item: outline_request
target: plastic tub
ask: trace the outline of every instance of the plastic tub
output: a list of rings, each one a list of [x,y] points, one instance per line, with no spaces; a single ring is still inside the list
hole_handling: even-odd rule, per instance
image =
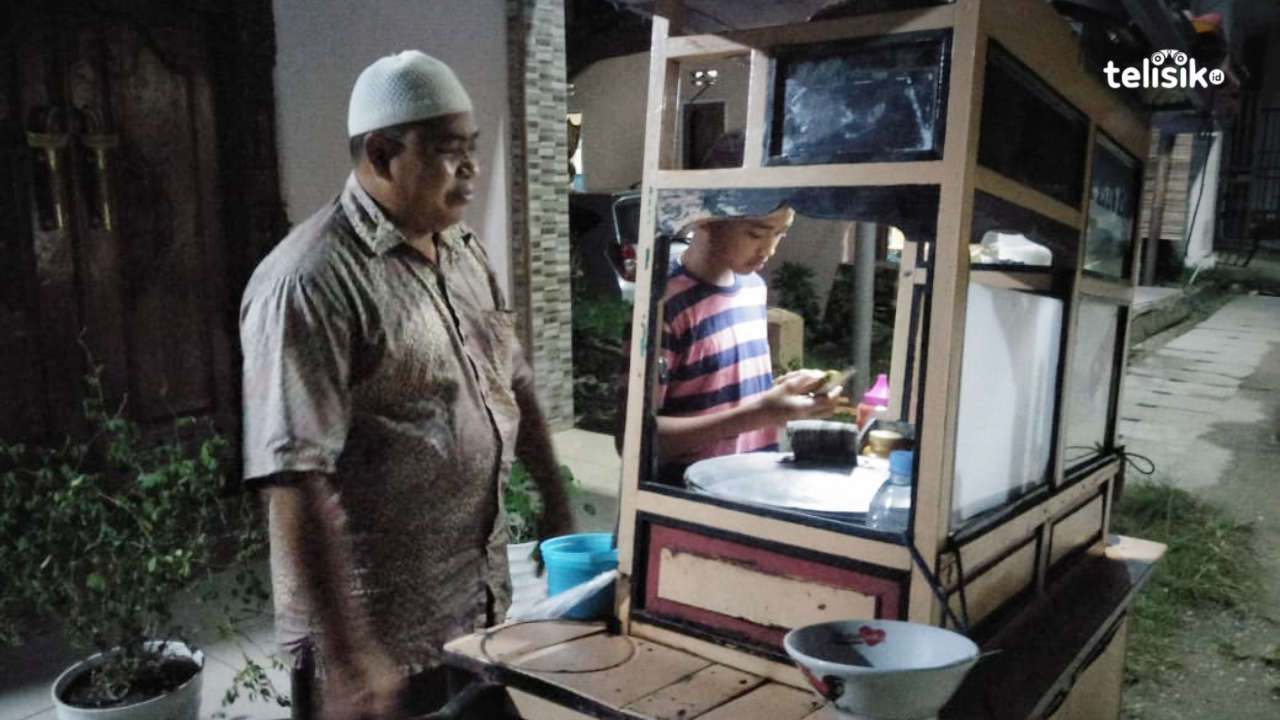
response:
[[[617,568],[618,550],[612,547],[612,536],[609,532],[567,535],[545,540],[540,546],[546,569],[549,596],[553,596],[590,580],[603,572]],[[582,601],[565,613],[563,617],[571,619],[595,619],[612,614],[614,594],[613,585]]]

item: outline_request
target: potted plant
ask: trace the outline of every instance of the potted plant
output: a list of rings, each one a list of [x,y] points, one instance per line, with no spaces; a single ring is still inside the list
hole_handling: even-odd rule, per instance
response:
[[[504,489],[504,501],[509,539],[507,554],[512,586],[512,598],[508,616],[516,618],[547,594],[546,581],[538,576],[534,552],[538,544],[537,526],[544,505],[535,483],[521,461],[516,459]],[[568,488],[571,505],[578,506],[583,513],[592,516],[596,513],[594,506],[581,500],[581,489],[575,482],[571,469],[566,465],[559,465],[560,476]]]
[[[213,617],[223,633],[231,632],[240,613],[258,614],[269,594],[265,581],[244,563],[261,555],[266,535],[251,496],[227,486],[227,443],[219,434],[191,419],[179,419],[163,437],[149,436],[106,404],[98,366],[88,375],[83,410],[91,435],[40,447],[0,442],[0,564],[6,575],[0,587],[0,641],[21,642],[23,625],[33,617],[56,624],[75,648],[93,655],[65,671],[53,688],[59,718],[198,718],[203,657],[193,639],[202,629],[175,619],[173,603],[180,594],[205,607],[202,616]],[[237,677],[251,694],[277,698],[261,669],[252,664]],[[214,582],[216,573],[232,568],[230,588]]]

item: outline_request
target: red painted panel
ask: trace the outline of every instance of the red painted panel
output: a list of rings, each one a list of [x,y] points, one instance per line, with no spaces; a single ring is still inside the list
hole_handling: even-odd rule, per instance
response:
[[[661,573],[661,550],[666,549],[721,561],[729,561],[765,574],[787,577],[855,591],[876,598],[877,618],[900,619],[900,602],[904,588],[902,582],[740,543],[656,524],[650,524],[646,579],[644,591],[644,608],[649,612],[694,623],[781,649],[782,636],[791,628],[762,625],[754,622],[658,597],[658,590]]]

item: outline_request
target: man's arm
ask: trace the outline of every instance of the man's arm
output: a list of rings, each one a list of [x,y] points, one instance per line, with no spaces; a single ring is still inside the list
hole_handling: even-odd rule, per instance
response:
[[[531,377],[525,376],[512,386],[520,411],[520,424],[517,432],[516,455],[523,463],[537,486],[543,501],[543,514],[539,520],[538,537],[542,539],[570,533],[573,529],[573,522],[566,483],[561,478],[547,424],[534,393]]]
[[[323,711],[325,718],[390,718],[397,713],[404,680],[401,672],[374,637],[367,612],[343,587],[354,571],[345,516],[330,477],[319,473],[296,474],[279,483],[266,486],[263,491],[267,503],[272,571],[285,577],[291,591],[311,610],[316,627],[314,636],[325,668]]]
[[[762,427],[782,425],[791,420],[825,417],[834,412],[836,397],[842,389],[837,386],[825,394],[811,395],[813,388],[823,382],[825,375],[821,371],[801,370],[784,375],[770,390],[754,396],[737,406],[716,412],[693,416],[657,415],[656,422],[659,451],[664,459],[669,460],[690,456],[711,443]]]

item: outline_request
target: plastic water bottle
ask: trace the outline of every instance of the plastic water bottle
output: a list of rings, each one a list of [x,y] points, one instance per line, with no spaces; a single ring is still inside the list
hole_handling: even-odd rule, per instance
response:
[[[913,451],[891,451],[889,460],[890,472],[889,478],[883,483],[871,501],[867,515],[867,526],[873,529],[894,532],[905,532],[909,523],[912,487]]]

